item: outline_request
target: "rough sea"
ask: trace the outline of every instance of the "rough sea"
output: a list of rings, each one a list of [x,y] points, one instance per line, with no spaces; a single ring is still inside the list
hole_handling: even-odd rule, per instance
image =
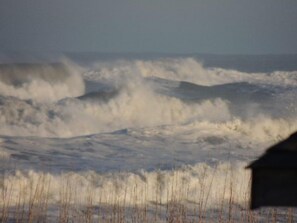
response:
[[[92,191],[94,202],[108,204],[118,201],[126,205],[149,204],[155,201],[165,204],[179,191],[179,199],[194,203],[202,200],[204,209],[211,210],[221,207],[223,202],[232,196],[234,203],[243,208],[248,207],[250,180],[250,172],[244,168],[270,146],[297,130],[297,56],[240,56],[196,55],[148,55],[69,54],[52,59],[39,61],[31,58],[12,59],[2,55],[0,63],[0,170],[3,185],[11,185],[11,197],[16,200],[22,195],[21,185],[34,184],[45,174],[51,183],[48,187],[50,205],[59,202],[62,190],[69,184],[74,191],[73,203],[82,204],[87,202],[85,197]],[[233,189],[227,189],[231,184]]]

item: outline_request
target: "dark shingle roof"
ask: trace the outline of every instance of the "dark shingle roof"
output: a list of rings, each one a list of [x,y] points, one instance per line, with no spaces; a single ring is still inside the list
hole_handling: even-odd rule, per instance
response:
[[[265,168],[263,167],[272,168],[297,168],[297,132],[295,132],[286,139],[269,148],[264,155],[250,164],[247,168]]]

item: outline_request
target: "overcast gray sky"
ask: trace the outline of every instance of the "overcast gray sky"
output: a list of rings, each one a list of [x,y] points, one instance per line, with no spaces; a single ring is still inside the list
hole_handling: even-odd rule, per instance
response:
[[[297,0],[0,0],[0,50],[35,51],[88,51],[111,52],[153,52],[176,53],[207,53],[238,54],[276,54],[297,53]]]

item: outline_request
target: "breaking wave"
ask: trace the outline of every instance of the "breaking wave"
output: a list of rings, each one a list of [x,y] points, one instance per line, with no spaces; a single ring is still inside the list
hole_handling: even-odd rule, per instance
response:
[[[187,126],[193,123],[206,123],[205,126],[218,125],[222,132],[226,126],[238,125],[235,130],[241,134],[252,135],[256,138],[260,135],[277,138],[286,137],[296,126],[296,102],[295,97],[297,82],[297,72],[248,73],[218,68],[204,68],[202,64],[192,58],[160,59],[155,61],[123,60],[97,63],[87,69],[74,64],[68,61],[60,64],[30,64],[0,65],[0,135],[19,136],[69,137],[114,131],[126,128],[139,128],[156,127],[164,125]],[[285,125],[287,131],[282,130]]]
[[[83,94],[85,89],[84,82],[81,76],[81,71],[79,67],[69,62],[63,61],[65,62],[54,64],[0,64],[0,95],[5,96],[12,96],[21,99],[33,99],[37,101],[48,102],[56,101],[66,97],[75,97]]]

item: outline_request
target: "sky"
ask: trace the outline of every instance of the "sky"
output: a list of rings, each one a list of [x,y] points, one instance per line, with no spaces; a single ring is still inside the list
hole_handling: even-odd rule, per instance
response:
[[[120,52],[125,53],[129,52],[180,53],[206,53],[229,54],[288,54],[297,53],[297,0],[291,0],[46,0],[0,0],[0,51],[4,51],[73,52]]]

